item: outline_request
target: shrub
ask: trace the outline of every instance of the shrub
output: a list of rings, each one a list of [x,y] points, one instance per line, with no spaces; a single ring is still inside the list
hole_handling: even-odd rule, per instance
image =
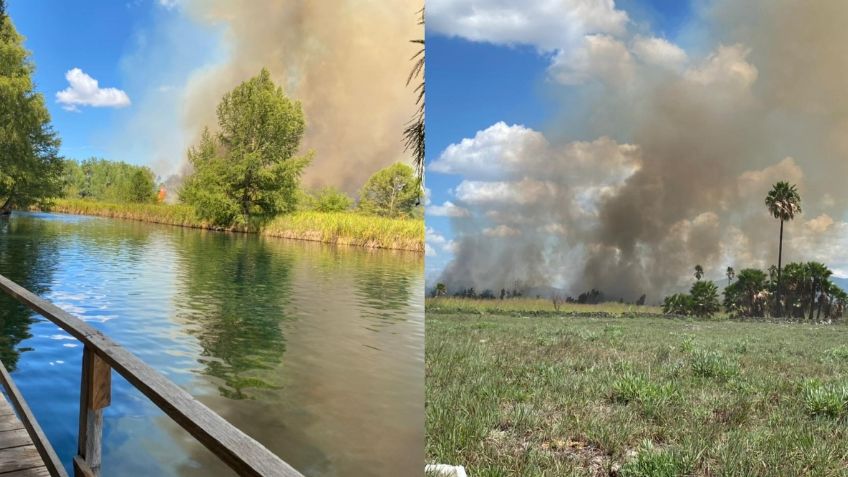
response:
[[[688,294],[684,294],[674,294],[669,296],[664,299],[662,309],[664,314],[679,315],[690,315],[692,311],[692,302],[691,298]]]
[[[720,310],[720,305],[718,297],[718,290],[716,285],[711,281],[698,281],[693,284],[690,293],[691,313],[699,317],[710,317]]]

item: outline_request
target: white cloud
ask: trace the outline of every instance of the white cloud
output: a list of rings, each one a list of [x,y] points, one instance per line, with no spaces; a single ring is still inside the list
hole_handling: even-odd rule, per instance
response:
[[[624,43],[608,35],[589,35],[584,37],[583,41],[575,48],[560,50],[553,60],[549,72],[554,80],[565,85],[575,85],[582,84],[594,79],[613,84],[626,84],[632,80],[634,73],[632,57]]]
[[[507,45],[523,44],[534,46],[543,51],[551,51],[563,49],[586,34],[599,33],[619,35],[624,33],[629,20],[626,12],[616,9],[614,0],[526,0],[519,2],[511,0],[427,0],[427,29],[447,35],[460,37],[473,41]]]
[[[450,253],[454,253],[457,248],[457,244],[455,241],[446,239],[446,238],[431,227],[426,227],[425,232],[425,254],[428,256],[438,256],[438,250]]]
[[[637,36],[632,43],[631,50],[639,59],[646,63],[653,64],[673,69],[677,69],[683,65],[688,59],[686,52],[678,46],[662,38]]]
[[[758,69],[746,60],[751,50],[738,43],[731,46],[719,46],[717,50],[706,58],[698,65],[685,73],[685,77],[694,83],[706,86],[723,86],[736,89],[748,89],[758,77]]]
[[[131,104],[129,97],[124,91],[114,88],[100,88],[97,80],[88,75],[78,68],[73,68],[66,73],[65,77],[69,83],[69,87],[56,93],[57,102],[63,105],[64,110],[77,111],[79,106],[105,107],[125,107]]]
[[[172,9],[176,7],[178,3],[178,0],[158,0],[158,4],[163,7],[167,9]]]
[[[426,214],[431,216],[454,217],[466,217],[470,214],[468,210],[457,205],[450,201],[446,201],[441,205],[428,205],[426,208]]]
[[[526,205],[555,199],[557,186],[550,182],[525,179],[520,181],[480,181],[464,180],[456,187],[456,195],[459,200],[465,203],[481,205],[514,204]]]

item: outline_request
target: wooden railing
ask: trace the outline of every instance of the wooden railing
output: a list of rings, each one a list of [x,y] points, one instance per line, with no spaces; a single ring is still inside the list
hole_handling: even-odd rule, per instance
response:
[[[303,477],[303,475],[259,443],[235,427],[125,349],[88,324],[0,275],[0,289],[66,331],[84,345],[82,367],[78,448],[73,464],[76,476],[100,476],[103,411],[111,402],[111,370],[115,370],[204,446],[240,475],[252,476]],[[56,458],[48,443],[36,447],[50,469],[48,460]],[[6,373],[2,378],[12,384]],[[34,441],[33,432],[27,429]],[[23,401],[17,393],[17,400]]]

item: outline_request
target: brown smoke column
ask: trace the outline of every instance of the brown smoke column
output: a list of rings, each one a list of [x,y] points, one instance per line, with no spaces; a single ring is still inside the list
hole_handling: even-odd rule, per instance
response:
[[[304,0],[254,0],[243,2],[224,0],[190,0],[184,9],[190,16],[203,23],[224,25],[231,53],[227,62],[217,68],[197,72],[186,87],[185,122],[189,134],[194,138],[205,125],[215,125],[215,107],[225,92],[267,67],[289,96],[302,101],[307,121],[303,150],[315,150],[315,158],[303,177],[309,186],[333,185],[353,193],[378,169],[397,161],[410,162],[409,154],[403,151],[402,130],[415,111],[414,86],[406,86],[406,79],[411,65],[410,58],[418,48],[410,40],[423,37],[422,26],[417,24],[421,0],[379,1],[375,0],[312,1]]]

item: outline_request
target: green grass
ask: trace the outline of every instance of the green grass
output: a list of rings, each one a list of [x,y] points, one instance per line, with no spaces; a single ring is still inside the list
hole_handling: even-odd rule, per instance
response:
[[[595,317],[523,313],[433,312],[427,308],[426,397],[427,461],[466,466],[473,477],[604,475],[637,476],[695,476],[848,475],[848,361],[844,343],[848,342],[848,326],[700,320],[627,315]]]
[[[312,212],[303,211],[277,217],[258,229],[259,233],[269,236],[377,248],[397,249],[424,252],[424,225],[422,220],[404,219],[393,219],[348,212]],[[82,200],[60,199],[55,201],[50,211],[72,214],[110,217],[188,227],[223,230],[197,218],[193,208],[185,205],[147,204],[114,204]],[[225,229],[227,230],[245,232],[258,230]]]

